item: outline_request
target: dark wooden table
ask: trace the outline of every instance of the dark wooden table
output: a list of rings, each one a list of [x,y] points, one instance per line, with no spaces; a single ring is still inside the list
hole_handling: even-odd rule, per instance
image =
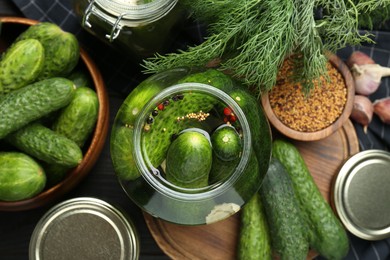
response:
[[[68,199],[76,197],[96,197],[104,200],[124,210],[130,217],[136,226],[140,240],[140,259],[169,259],[157,245],[150,233],[147,227],[141,211],[126,195],[120,186],[115,176],[110,157],[109,150],[109,138],[107,138],[103,151],[97,163],[88,176],[69,194],[55,202],[42,208],[35,209],[22,212],[0,212],[0,259],[8,260],[13,259],[21,260],[28,259],[28,251],[31,234],[40,218],[53,206],[59,202]],[[0,0],[0,16],[23,16],[10,0]],[[110,124],[112,125],[113,119],[119,107],[123,101],[123,96],[109,90],[110,111]]]

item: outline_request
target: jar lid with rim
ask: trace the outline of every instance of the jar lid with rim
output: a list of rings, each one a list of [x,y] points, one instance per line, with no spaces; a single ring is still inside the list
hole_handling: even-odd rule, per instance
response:
[[[34,230],[30,241],[29,252],[29,259],[33,260],[54,259],[119,259],[123,260],[132,259],[138,259],[139,255],[139,242],[138,235],[134,226],[129,218],[120,210],[108,203],[100,199],[84,197],[67,200],[50,209],[40,220],[37,224]]]
[[[390,237],[390,188],[390,153],[382,150],[371,149],[357,153],[346,161],[335,178],[332,196],[332,201],[339,217],[346,228],[355,235],[363,239],[370,240],[378,240]]]
[[[140,20],[144,22],[150,23],[159,19],[170,11],[176,4],[179,0],[93,0],[90,4],[95,4],[103,10],[113,16],[117,17],[121,17],[122,21],[130,20],[131,21],[136,21]]]

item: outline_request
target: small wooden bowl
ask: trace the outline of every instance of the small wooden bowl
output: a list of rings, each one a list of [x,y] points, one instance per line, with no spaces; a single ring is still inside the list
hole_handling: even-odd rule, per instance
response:
[[[89,72],[99,101],[99,110],[98,117],[95,129],[89,141],[83,151],[84,157],[81,163],[75,168],[68,172],[64,180],[54,186],[44,190],[36,196],[29,199],[11,202],[0,201],[0,211],[21,211],[36,208],[47,204],[56,200],[74,188],[89,172],[96,162],[102,150],[108,133],[109,123],[109,109],[108,96],[106,91],[104,82],[99,70],[92,60],[84,50],[80,47],[80,58],[78,66]],[[20,33],[28,28],[28,26],[38,23],[38,21],[19,17],[0,17],[0,21],[2,24],[2,31],[0,39],[0,51],[7,47]]]
[[[333,54],[328,54],[328,59],[330,63],[334,66],[343,77],[347,90],[347,99],[343,111],[339,117],[333,123],[326,127],[322,129],[317,131],[309,132],[298,131],[289,127],[289,126],[283,123],[275,114],[270,104],[269,97],[268,93],[264,93],[261,98],[261,102],[264,109],[266,115],[269,121],[273,128],[277,130],[281,134],[292,139],[302,141],[313,141],[322,139],[332,134],[342,127],[350,117],[353,107],[355,88],[353,78],[351,73],[349,69],[345,63],[337,56]]]

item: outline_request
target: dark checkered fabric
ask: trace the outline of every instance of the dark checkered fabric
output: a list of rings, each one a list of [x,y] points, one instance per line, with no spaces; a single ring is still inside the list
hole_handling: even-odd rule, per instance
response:
[[[140,71],[140,68],[129,58],[125,58],[120,54],[104,46],[97,40],[82,29],[77,18],[72,10],[71,4],[71,0],[12,0],[26,17],[42,21],[49,21],[57,24],[66,30],[76,34],[82,45],[89,53],[97,64],[102,73],[106,83],[107,87],[126,95],[145,77]],[[363,240],[349,234],[351,242],[351,248],[349,253],[345,259],[358,260],[379,260],[390,259],[390,239],[372,242]],[[360,125],[354,123],[358,136],[361,150],[374,149],[380,149],[388,151],[390,146],[390,126],[382,123],[376,115],[368,128],[368,132],[364,133]],[[378,63],[385,66],[390,66],[390,33],[382,31],[374,31],[376,45],[365,45],[357,47],[349,47],[339,51],[338,54],[343,60],[347,59],[353,50],[360,50],[368,54]],[[185,27],[172,48],[173,50],[182,49],[189,45],[193,45],[201,42],[204,35],[204,27],[192,21],[190,21]],[[390,96],[390,79],[384,78],[379,90],[374,94],[370,96],[373,101],[380,98]]]

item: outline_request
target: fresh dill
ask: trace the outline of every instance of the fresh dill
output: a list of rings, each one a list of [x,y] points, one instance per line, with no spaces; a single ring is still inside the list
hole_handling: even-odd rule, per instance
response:
[[[285,58],[292,55],[298,54],[296,79],[303,83],[305,90],[310,90],[313,86],[313,82],[326,72],[326,52],[334,52],[348,45],[358,45],[364,42],[373,42],[369,33],[363,33],[359,28],[365,13],[372,13],[381,8],[389,9],[390,0],[238,0],[181,0],[181,4],[193,11],[193,16],[197,19],[208,24],[208,35],[200,45],[190,46],[186,49],[164,55],[157,54],[153,57],[143,60],[144,73],[156,73],[172,68],[186,66],[203,66],[213,59],[221,60],[219,69],[230,71],[252,89],[254,88],[258,94],[272,89],[275,84],[278,71]]]

